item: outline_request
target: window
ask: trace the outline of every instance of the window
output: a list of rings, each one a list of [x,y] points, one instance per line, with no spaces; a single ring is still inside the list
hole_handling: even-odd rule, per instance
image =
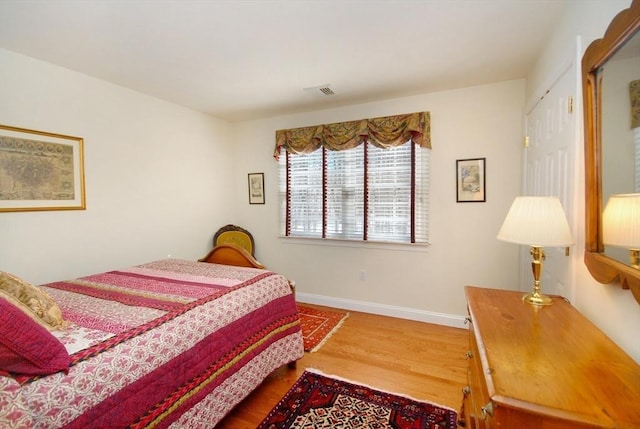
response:
[[[285,236],[375,241],[380,242],[428,243],[429,161],[430,150],[409,140],[404,144],[384,149],[377,147],[370,143],[364,143],[350,149],[335,151],[323,147],[306,154],[287,153],[279,158],[280,172],[281,232]]]

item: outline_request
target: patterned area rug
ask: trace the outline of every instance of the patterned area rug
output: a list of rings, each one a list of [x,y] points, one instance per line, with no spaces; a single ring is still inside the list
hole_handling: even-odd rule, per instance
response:
[[[432,404],[418,401],[409,398],[372,389],[372,388],[329,377],[309,369],[304,372],[285,396],[260,425],[257,429],[275,429],[340,428],[345,429],[368,428],[431,429],[455,429],[458,416],[455,411]]]
[[[304,350],[310,352],[315,352],[320,348],[341,325],[348,316],[348,313],[335,311],[324,311],[309,307],[299,303],[298,310],[300,315],[304,344]]]

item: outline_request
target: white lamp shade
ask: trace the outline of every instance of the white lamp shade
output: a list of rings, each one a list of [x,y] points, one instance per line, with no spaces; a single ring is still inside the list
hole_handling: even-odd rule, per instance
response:
[[[497,237],[500,240],[513,243],[541,247],[565,247],[574,245],[572,235],[562,205],[557,197],[521,196],[515,199],[505,219]]]
[[[633,194],[624,194],[612,195],[609,199],[603,213],[603,240],[606,245],[631,249],[640,249],[640,192]]]

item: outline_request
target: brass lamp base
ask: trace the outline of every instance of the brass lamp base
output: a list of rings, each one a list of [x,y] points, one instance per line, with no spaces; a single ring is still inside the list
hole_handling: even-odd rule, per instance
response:
[[[551,305],[553,302],[551,298],[536,291],[522,296],[522,300],[527,303],[535,305]]]
[[[523,296],[523,301],[530,304],[542,306],[543,305],[550,305],[553,303],[552,299],[547,296],[540,293],[540,279],[542,268],[542,261],[546,258],[542,247],[538,246],[531,246],[530,253],[533,259],[532,264],[532,269],[534,280],[534,284],[532,292]]]
[[[630,249],[630,265],[634,268],[636,269],[640,269],[640,249]]]

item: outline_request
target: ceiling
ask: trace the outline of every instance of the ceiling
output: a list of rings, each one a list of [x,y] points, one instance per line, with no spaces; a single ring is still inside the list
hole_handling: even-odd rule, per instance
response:
[[[489,83],[526,77],[568,0],[181,0],[0,0],[0,48],[42,60],[231,121],[241,121]],[[315,88],[329,84],[335,95],[325,95]]]

